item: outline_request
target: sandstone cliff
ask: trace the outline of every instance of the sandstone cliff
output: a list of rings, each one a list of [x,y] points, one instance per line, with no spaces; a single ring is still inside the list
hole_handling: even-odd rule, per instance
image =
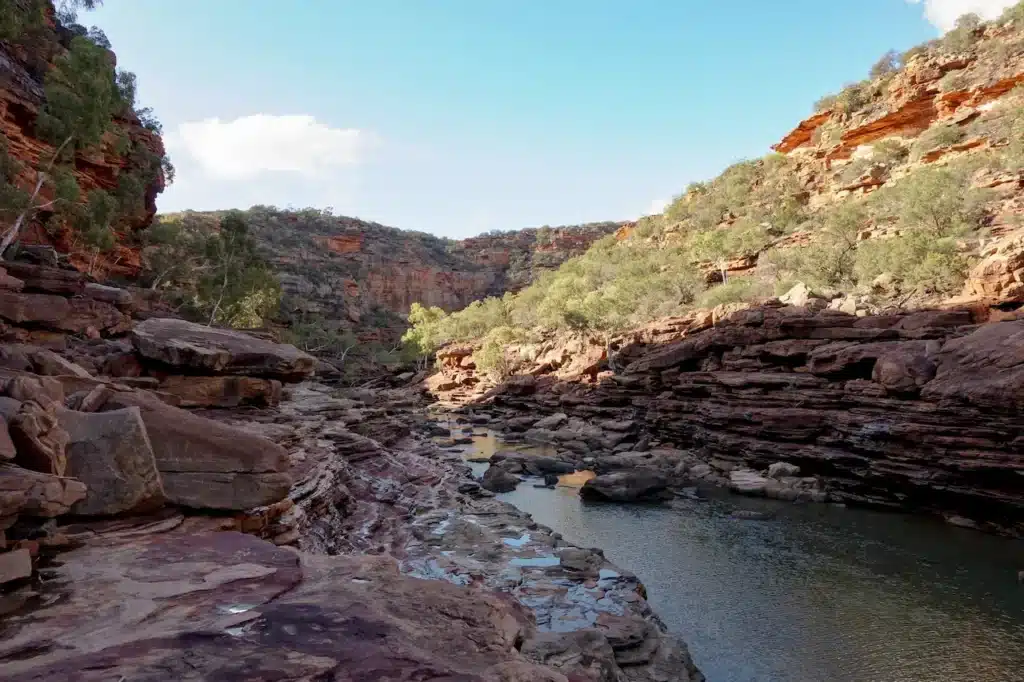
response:
[[[388,338],[405,328],[404,316],[413,302],[449,310],[459,309],[478,299],[520,290],[541,274],[586,251],[595,241],[618,230],[623,224],[610,222],[494,233],[457,241],[310,209],[299,211],[284,211],[263,207],[255,207],[245,212],[252,234],[258,241],[262,255],[276,271],[283,289],[282,316],[287,321],[319,319],[339,328],[368,332],[381,329]],[[190,220],[215,226],[219,213],[187,213]],[[183,214],[164,216],[166,220],[179,220]]]
[[[161,137],[152,127],[145,127],[133,110],[116,114],[98,145],[78,151],[69,165],[83,203],[93,190],[115,193],[125,175],[148,178],[140,196],[127,199],[122,194],[111,226],[118,236],[113,248],[100,254],[90,253],[70,224],[50,220],[56,213],[52,186],[44,185],[36,203],[45,207],[32,215],[22,240],[26,243],[53,245],[81,270],[90,269],[99,275],[112,274],[132,277],[139,273],[140,261],[134,233],[150,224],[156,213],[156,197],[164,188],[165,176],[158,163],[165,155]],[[0,139],[11,159],[20,166],[20,172],[10,181],[29,193],[35,185],[39,171],[48,167],[57,148],[42,139],[38,127],[39,114],[46,101],[44,82],[47,74],[84,28],[63,26],[55,17],[52,2],[46,4],[46,25],[34,33],[29,44],[21,44],[15,39],[0,42]],[[5,11],[30,13],[38,3],[27,0],[15,0]],[[154,158],[159,169],[153,176],[149,167]],[[3,227],[7,228],[14,218],[5,215]],[[112,51],[108,53],[112,67],[117,61]]]

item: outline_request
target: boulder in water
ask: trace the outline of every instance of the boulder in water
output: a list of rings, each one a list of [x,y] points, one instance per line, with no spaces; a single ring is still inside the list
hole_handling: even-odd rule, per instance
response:
[[[662,501],[672,496],[668,489],[668,479],[664,474],[652,469],[641,468],[598,476],[587,481],[580,490],[580,496],[584,499],[618,502]]]
[[[491,465],[484,474],[480,482],[483,487],[487,490],[498,493],[504,493],[513,491],[522,480],[499,465]]]

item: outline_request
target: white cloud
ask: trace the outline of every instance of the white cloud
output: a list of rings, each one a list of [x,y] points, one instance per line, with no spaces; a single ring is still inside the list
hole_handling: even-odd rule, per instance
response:
[[[291,115],[279,116],[256,114],[226,121],[215,118],[202,121],[182,123],[168,139],[168,146],[177,159],[186,154],[199,171],[213,179],[228,180],[246,179],[273,172],[296,173],[308,176],[319,177],[360,163],[373,140],[364,130],[331,128],[308,115]]]
[[[948,31],[954,27],[957,19],[961,16],[968,13],[976,13],[983,19],[988,20],[997,18],[1006,8],[1016,4],[1017,0],[906,0],[912,4],[923,4],[925,17],[938,28],[944,32]]]

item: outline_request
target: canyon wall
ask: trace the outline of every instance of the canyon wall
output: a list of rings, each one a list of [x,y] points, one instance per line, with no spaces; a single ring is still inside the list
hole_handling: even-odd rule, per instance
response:
[[[447,310],[457,310],[479,299],[521,289],[542,273],[587,250],[591,244],[621,228],[623,224],[614,222],[493,233],[459,241],[442,239],[425,233],[401,230],[352,218],[327,215],[312,210],[293,212],[254,208],[248,212],[250,228],[261,245],[261,251],[279,275],[283,291],[282,313],[289,319],[315,317],[339,321],[343,327],[355,329],[404,328],[403,316],[414,302]]]
[[[13,183],[30,193],[35,186],[41,169],[48,169],[57,150],[40,136],[37,126],[39,114],[46,100],[45,75],[66,51],[75,34],[54,20],[52,3],[49,8],[48,26],[29,48],[0,40],[0,137],[11,160],[22,166]],[[83,270],[90,269],[98,275],[136,276],[140,270],[140,253],[134,244],[133,233],[150,225],[156,213],[156,197],[164,188],[165,177],[162,172],[145,187],[141,199],[120,209],[113,225],[117,238],[112,251],[95,255],[86,251],[74,229],[66,224],[54,224],[50,219],[56,214],[52,185],[44,184],[35,203],[43,207],[31,215],[22,238],[22,243],[50,245],[69,257],[70,263]],[[138,171],[139,158],[131,150],[140,145],[159,160],[165,153],[160,135],[144,126],[134,112],[128,111],[115,117],[98,146],[76,152],[70,167],[84,203],[89,191],[116,192],[123,174]],[[108,51],[110,64],[117,64],[114,53]]]

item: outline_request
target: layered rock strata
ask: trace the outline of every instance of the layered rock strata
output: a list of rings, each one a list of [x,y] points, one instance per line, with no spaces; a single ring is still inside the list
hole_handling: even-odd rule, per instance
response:
[[[821,482],[831,500],[942,514],[958,523],[1024,535],[1024,421],[1024,319],[1013,319],[977,324],[971,310],[950,310],[867,317],[778,305],[743,310],[720,320],[708,312],[664,321],[620,338],[613,344],[615,371],[608,371],[603,344],[578,339],[546,342],[506,383],[492,389],[470,368],[472,348],[453,348],[440,353],[442,372],[430,381],[438,395],[461,402],[482,400],[514,414],[564,413],[579,421],[575,429],[532,429],[525,434],[573,448],[575,442],[599,461],[620,449],[642,455],[634,466],[666,459],[656,448],[667,445],[676,456],[667,466],[684,480],[701,479],[714,472],[727,483],[730,471],[742,467],[764,470],[780,460],[799,467],[801,475]],[[619,431],[599,428],[602,422],[626,419],[633,425],[628,438],[613,438]]]

